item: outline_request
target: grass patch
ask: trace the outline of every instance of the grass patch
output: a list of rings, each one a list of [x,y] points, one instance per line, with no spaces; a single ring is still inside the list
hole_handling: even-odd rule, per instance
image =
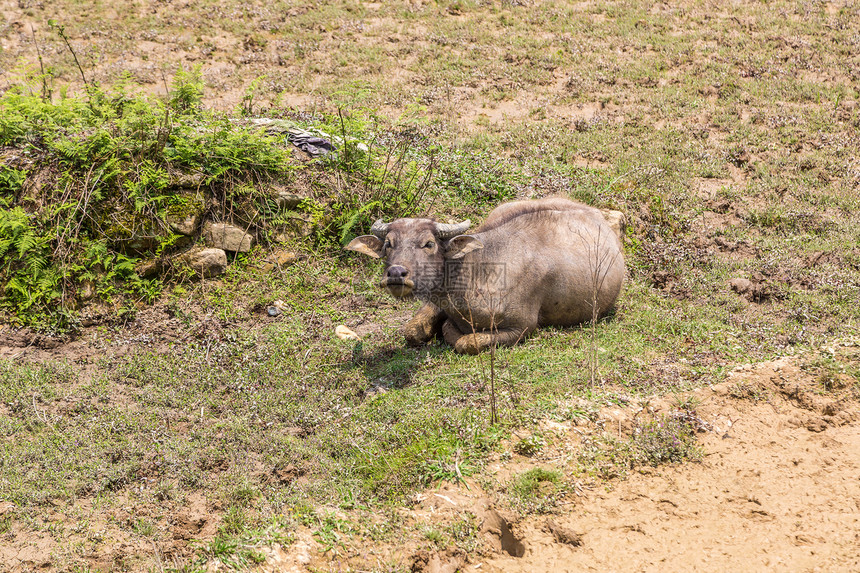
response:
[[[77,52],[78,66],[56,28],[42,36],[3,32],[0,110],[0,318],[5,323],[73,333],[94,353],[60,362],[24,363],[40,344],[16,348],[0,365],[0,493],[34,524],[47,507],[96,499],[108,509],[131,503],[153,510],[131,526],[140,536],[155,535],[196,494],[218,501],[225,526],[187,565],[192,571],[215,559],[237,570],[254,564],[260,546],[305,526],[341,556],[351,540],[396,535],[311,506],[370,512],[389,510],[429,483],[485,477],[484,460],[512,430],[533,431],[536,420],[584,417],[612,400],[678,391],[720,381],[727,369],[857,334],[860,296],[856,74],[844,65],[855,43],[851,9],[783,2],[733,5],[720,14],[692,3],[666,13],[649,5],[448,2],[435,4],[386,3],[256,7],[229,0],[217,4],[159,5],[143,16],[131,10],[109,16],[82,2],[29,3],[19,16],[24,31],[54,17]],[[395,330],[416,303],[390,300],[373,285],[382,267],[340,252],[340,243],[367,230],[374,219],[412,214],[480,220],[501,201],[557,194],[625,212],[628,280],[614,315],[592,328],[546,329],[496,357],[499,426],[490,426],[484,358],[456,356],[442,343],[406,349]],[[692,420],[676,416],[641,424],[628,438],[601,436],[588,441],[578,463],[582,472],[609,479],[638,467],[697,458]],[[151,277],[142,268],[201,241],[174,231],[169,221],[190,216],[238,221],[254,233],[258,247],[234,258],[219,280],[196,281],[179,265]],[[289,125],[322,130],[340,143],[338,154],[301,162],[284,138]],[[548,511],[564,484],[521,474],[508,485],[526,511]],[[857,383],[856,367],[826,361],[814,367],[822,392]],[[429,543],[474,547],[474,516],[462,515],[455,529],[427,533]],[[303,258],[291,266],[264,272],[267,250],[285,237]],[[338,323],[368,329],[360,345],[334,340],[330,333]],[[82,554],[104,548],[82,539],[69,562],[89,568]],[[538,434],[517,445],[523,455],[540,455],[545,448]],[[176,68],[176,54],[205,63],[199,73]],[[749,299],[728,286],[735,277],[754,283]],[[260,309],[283,300],[287,311],[272,320]],[[303,200],[287,209],[278,192],[301,194]],[[737,396],[768,399],[754,388],[738,387]],[[290,519],[266,532],[279,514]],[[141,51],[140,41],[165,47]]]
[[[559,497],[563,494],[563,488],[560,483],[562,476],[559,471],[540,468],[534,468],[519,474],[511,479],[506,489],[513,506],[519,511],[526,513],[545,513],[550,511],[555,507]]]

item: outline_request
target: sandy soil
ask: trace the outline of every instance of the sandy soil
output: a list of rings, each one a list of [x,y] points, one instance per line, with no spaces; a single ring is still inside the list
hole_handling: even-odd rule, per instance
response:
[[[785,359],[733,373],[725,384],[697,392],[703,400],[702,416],[714,420],[713,430],[701,439],[706,455],[702,462],[640,474],[582,496],[567,515],[553,518],[557,527],[567,528],[583,536],[581,547],[558,542],[544,519],[527,519],[514,529],[525,545],[524,557],[498,556],[479,569],[486,571],[843,571],[860,571],[860,427],[856,420],[856,402],[849,405],[810,393],[807,378],[794,359]],[[772,391],[768,401],[737,400],[727,394],[741,381]]]

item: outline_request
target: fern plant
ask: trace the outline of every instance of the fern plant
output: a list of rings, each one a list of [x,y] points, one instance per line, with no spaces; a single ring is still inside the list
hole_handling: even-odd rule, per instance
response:
[[[61,296],[60,286],[62,274],[56,267],[52,266],[50,256],[50,242],[52,238],[49,234],[41,233],[31,225],[31,218],[22,208],[17,207],[10,209],[0,209],[0,261],[3,261],[2,274],[8,277],[0,302],[0,306],[26,312],[35,305],[46,307]]]

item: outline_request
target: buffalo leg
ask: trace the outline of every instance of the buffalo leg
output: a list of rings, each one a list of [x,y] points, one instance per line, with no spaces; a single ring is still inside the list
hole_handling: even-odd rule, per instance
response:
[[[402,330],[408,346],[416,346],[424,344],[431,340],[440,330],[442,323],[445,318],[444,312],[436,306],[431,303],[425,303],[416,313],[404,326]]]
[[[477,354],[493,346],[511,346],[523,340],[533,329],[501,329],[463,334],[451,320],[446,320],[443,326],[443,334],[447,343],[454,347],[456,352],[466,354]]]

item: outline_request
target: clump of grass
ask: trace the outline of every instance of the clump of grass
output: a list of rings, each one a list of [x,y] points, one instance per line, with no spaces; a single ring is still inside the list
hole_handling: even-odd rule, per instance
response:
[[[754,402],[767,401],[770,397],[766,389],[757,384],[742,380],[730,386],[728,392],[729,396],[738,399],[746,399]]]
[[[275,517],[267,526],[261,527],[252,525],[249,519],[242,509],[236,509],[225,514],[225,523],[214,538],[195,551],[195,555],[185,563],[185,568],[203,567],[215,560],[231,569],[243,570],[265,562],[266,554],[260,549],[277,544],[286,547],[294,541],[293,524],[287,519],[281,516]]]
[[[526,512],[546,513],[556,506],[559,497],[563,492],[559,485],[562,477],[559,471],[546,469],[538,467],[526,471],[514,477],[507,486],[507,492],[513,504],[518,510]]]
[[[697,459],[702,455],[696,444],[695,428],[688,418],[681,416],[663,416],[657,419],[647,422],[634,431],[633,445],[636,456],[637,463],[655,466],[666,463],[679,463],[686,460]]]
[[[546,441],[541,434],[537,433],[522,439],[514,446],[514,450],[517,454],[528,457],[533,457],[539,454],[546,445]]]
[[[449,537],[442,531],[431,526],[425,526],[421,528],[421,533],[424,538],[431,542],[437,547],[441,549],[447,547],[450,541]]]

